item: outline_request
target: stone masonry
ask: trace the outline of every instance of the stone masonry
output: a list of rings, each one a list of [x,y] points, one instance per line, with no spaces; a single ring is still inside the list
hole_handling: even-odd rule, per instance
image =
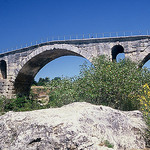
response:
[[[92,61],[92,58],[101,55],[105,55],[109,56],[110,60],[116,59],[116,56],[120,53],[124,53],[126,58],[128,58],[138,63],[140,67],[147,61],[149,60],[150,56],[150,36],[132,36],[130,37],[124,37],[106,38],[94,39],[96,38],[77,40],[59,41],[55,41],[44,43],[29,47],[9,52],[0,54],[0,95],[3,95],[9,98],[13,97],[17,94],[26,95],[28,94],[32,83],[38,71],[48,63],[53,60],[59,57],[71,55],[76,56],[80,56]]]

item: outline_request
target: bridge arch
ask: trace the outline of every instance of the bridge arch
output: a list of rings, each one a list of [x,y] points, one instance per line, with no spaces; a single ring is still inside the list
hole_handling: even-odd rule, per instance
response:
[[[5,60],[1,60],[0,63],[0,79],[7,79],[7,65]]]
[[[123,46],[119,45],[114,45],[116,46],[113,46],[111,50],[112,54],[112,61],[116,60],[117,55],[120,53],[124,53],[124,49]]]
[[[76,47],[68,45],[57,45],[53,46],[48,46],[40,47],[30,54],[26,59],[22,60],[21,66],[22,66],[20,70],[19,70],[14,83],[15,93],[19,95],[24,95],[28,96],[30,89],[31,86],[37,73],[41,70],[40,69],[44,67],[45,65],[53,60],[62,56],[78,56],[83,57],[87,59],[83,54],[80,54],[80,50]]]
[[[145,56],[143,60],[139,63],[139,67],[142,68],[145,63],[150,60],[150,52],[149,54]]]

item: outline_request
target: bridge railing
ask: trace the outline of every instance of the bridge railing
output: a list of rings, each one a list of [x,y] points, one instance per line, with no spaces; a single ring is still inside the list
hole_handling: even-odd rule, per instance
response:
[[[56,36],[50,37],[43,39],[38,40],[33,42],[24,44],[19,46],[17,46],[13,48],[2,50],[0,50],[0,54],[8,52],[13,51],[24,48],[31,47],[29,46],[37,45],[43,43],[57,41],[63,41],[74,40],[89,39],[96,38],[94,39],[99,38],[105,38],[122,37],[135,36],[139,36],[150,35],[150,31],[148,30],[144,31],[129,31],[115,32],[111,32],[97,33],[81,34],[72,35]]]

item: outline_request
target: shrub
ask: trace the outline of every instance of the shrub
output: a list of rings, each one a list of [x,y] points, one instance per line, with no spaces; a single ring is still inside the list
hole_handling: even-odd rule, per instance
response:
[[[139,101],[137,101],[137,96],[139,93],[143,84],[146,82],[150,75],[143,72],[142,69],[137,68],[137,65],[129,60],[124,60],[118,63],[109,61],[105,56],[101,56],[97,58],[96,57],[93,61],[93,65],[95,66],[88,67],[85,65],[82,66],[82,68],[79,79],[78,80],[78,91],[77,89],[78,94],[78,98],[82,98],[84,101],[88,101],[95,104],[101,104],[113,107],[114,108],[124,110],[131,110],[138,109],[140,106]]]
[[[92,65],[88,67],[86,63],[82,65],[79,77],[71,78],[63,78],[59,81],[51,81],[46,85],[50,87],[50,101],[49,105],[56,107],[57,106],[61,106],[73,102],[80,101],[84,101],[89,102],[95,104],[100,104],[110,106],[117,109],[126,110],[134,110],[140,108],[140,103],[138,99],[138,95],[139,95],[142,88],[142,85],[148,82],[148,78],[150,77],[150,73],[148,71],[144,71],[136,66],[138,65],[128,60],[124,60],[118,63],[109,61],[109,59],[104,56],[99,57],[94,59]]]
[[[28,99],[25,97],[19,97],[12,99],[8,99],[4,97],[1,97],[0,100],[0,108],[1,108],[0,112],[3,113],[9,111],[27,111],[32,110],[46,108],[44,107],[39,104],[38,103],[37,101],[32,99]]]
[[[109,148],[113,148],[115,146],[112,144],[107,140],[105,140],[104,143],[105,146]]]
[[[75,96],[77,91],[75,91],[74,81],[73,80],[75,79],[71,78],[63,78],[60,80],[52,80],[49,85],[46,86],[49,86],[50,92],[49,99],[50,99],[49,103],[49,107],[60,107],[67,104],[74,102],[75,102]]]

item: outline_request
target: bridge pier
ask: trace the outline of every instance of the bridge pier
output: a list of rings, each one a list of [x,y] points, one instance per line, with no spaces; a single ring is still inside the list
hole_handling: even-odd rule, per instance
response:
[[[0,95],[3,96],[4,96],[10,99],[11,98],[15,97],[15,95],[14,84],[8,80],[6,79],[0,79]]]

